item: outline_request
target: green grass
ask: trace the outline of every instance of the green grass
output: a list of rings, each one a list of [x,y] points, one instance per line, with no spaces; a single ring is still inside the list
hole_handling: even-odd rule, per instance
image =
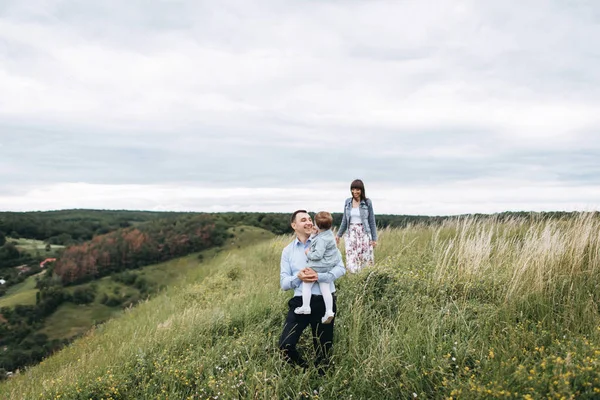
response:
[[[68,339],[82,334],[86,332],[93,326],[120,314],[122,311],[116,308],[95,303],[87,305],[76,305],[72,303],[63,303],[45,322],[45,326],[40,332],[48,335],[49,339]]]
[[[500,223],[494,220],[445,222],[441,227],[414,226],[381,232],[375,266],[338,280],[338,309],[334,355],[335,367],[322,379],[313,368],[304,372],[283,364],[276,348],[290,294],[279,290],[279,260],[282,248],[292,239],[287,236],[237,250],[236,246],[211,258],[155,298],[143,303],[94,329],[54,356],[0,386],[0,393],[11,399],[61,398],[66,399],[188,399],[289,399],[404,399],[575,398],[594,399],[600,392],[600,249],[600,222],[591,214],[558,223],[541,221],[531,223],[515,220]],[[305,333],[299,347],[311,358],[311,338]]]
[[[27,277],[23,282],[19,283],[8,288],[7,293],[6,291],[5,296],[9,296],[21,292],[30,290],[35,289],[36,283],[36,277],[40,275],[45,272],[40,273],[32,276]]]
[[[37,290],[35,287],[37,274],[27,277],[24,281],[9,288],[4,296],[0,297],[0,307],[13,307],[16,305],[36,305],[36,294]]]
[[[44,322],[44,326],[39,332],[48,335],[48,339],[69,339],[84,333],[94,326],[120,314],[122,310],[120,306],[110,307],[101,303],[100,300],[103,294],[124,298],[139,297],[139,291],[134,288],[115,281],[109,277],[105,277],[95,282],[96,290],[96,298],[92,303],[84,305],[78,305],[68,302],[63,304],[50,316]],[[83,288],[90,285],[89,283],[66,288],[71,294],[78,288]]]
[[[274,238],[272,233],[260,228],[249,226],[241,226],[228,229],[228,231],[236,236],[229,238],[223,246],[216,248],[209,249],[199,253],[194,253],[187,256],[142,268],[137,273],[145,278],[152,283],[161,286],[167,286],[187,282],[200,280],[207,276],[209,269],[202,265],[211,260],[223,253],[236,249],[242,249],[257,243]]]
[[[11,295],[6,295],[0,298],[0,308],[5,307],[13,307],[17,305],[36,305],[36,295],[37,289],[26,290],[20,291]]]

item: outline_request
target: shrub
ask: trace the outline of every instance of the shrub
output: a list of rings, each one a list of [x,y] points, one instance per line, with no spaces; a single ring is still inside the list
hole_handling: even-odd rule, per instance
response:
[[[148,282],[144,277],[140,277],[135,283],[134,286],[142,293],[146,293],[149,291],[150,287],[149,283]]]
[[[111,276],[111,279],[117,282],[120,282],[126,285],[133,285],[136,280],[138,277],[138,275],[129,271],[125,271],[120,273],[116,273]]]
[[[109,296],[108,297],[105,303],[103,303],[107,306],[111,307],[115,307],[121,305],[122,301],[123,300],[117,297]]]
[[[106,305],[106,304],[108,301],[109,297],[106,293],[102,293],[102,295],[100,297],[99,302]]]
[[[78,288],[74,290],[73,296],[73,300],[72,300],[74,304],[88,304],[94,301],[96,294],[95,290],[91,287],[87,287],[83,288]]]
[[[242,275],[242,269],[237,266],[236,266],[227,271],[226,276],[233,281],[239,280]]]

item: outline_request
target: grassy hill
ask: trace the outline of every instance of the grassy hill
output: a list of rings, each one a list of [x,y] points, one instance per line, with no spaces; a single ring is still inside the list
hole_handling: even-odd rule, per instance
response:
[[[273,237],[272,233],[256,227],[239,226],[230,228],[227,242],[221,246],[169,261],[103,277],[83,284],[67,286],[62,291],[68,299],[51,312],[42,322],[32,323],[30,319],[23,318],[22,324],[13,322],[9,327],[0,326],[0,335],[5,353],[0,353],[0,381],[5,372],[1,367],[13,369],[17,366],[36,363],[44,356],[40,353],[53,351],[63,343],[81,335],[94,326],[122,313],[123,309],[149,297],[154,296],[168,286],[184,280],[192,273],[195,279],[201,279],[197,272],[204,269],[202,262],[209,260],[217,254],[231,248],[241,248]],[[37,276],[33,276],[20,283],[9,288],[7,295],[0,297],[0,306],[10,308],[20,305],[35,305],[38,291],[35,287]],[[11,336],[21,336],[19,341],[11,340]],[[4,336],[5,331],[8,337]]]
[[[138,269],[131,272],[146,278],[151,284],[166,285],[186,274],[188,270],[198,267],[199,254],[195,253],[188,256]],[[241,248],[272,237],[273,234],[260,228],[249,226],[231,227],[228,231],[234,234],[233,238],[223,246],[201,252],[201,259],[209,259],[215,256],[218,252],[227,251],[232,248]],[[42,273],[29,277],[24,281],[9,288],[4,296],[0,297],[0,307],[6,306],[11,307],[18,304],[27,305],[35,304],[37,288],[35,290],[36,277]],[[25,249],[43,248],[45,244],[41,241],[30,239],[18,239],[18,247]],[[110,285],[110,277],[105,277],[99,280],[100,293],[112,290],[115,285]],[[71,290],[88,286],[89,282],[85,284],[70,286]],[[53,245],[52,250],[65,247]]]
[[[40,332],[48,335],[49,339],[66,339],[84,333],[93,326],[109,319],[122,313],[122,306],[110,307],[101,302],[103,295],[120,298],[120,302],[135,302],[146,296],[137,287],[116,281],[111,277],[107,276],[91,283],[70,286],[68,290],[72,293],[78,289],[96,285],[96,299],[91,304],[79,305],[68,303],[61,305],[54,314],[45,321],[44,327]],[[187,281],[192,275],[194,280],[200,280],[210,272],[211,264],[203,264],[201,260],[210,260],[221,252],[226,252],[234,248],[244,248],[255,243],[272,238],[273,234],[262,229],[254,227],[243,226],[232,228],[228,230],[235,235],[230,241],[220,248],[215,248],[165,262],[130,271],[130,274],[144,279],[152,289],[151,291],[160,290],[172,285]]]
[[[35,279],[36,275],[27,277],[24,281],[9,288],[4,296],[0,297],[0,307],[12,307],[19,304],[26,305],[34,305],[36,302],[36,294],[37,290],[35,287],[36,283]]]
[[[600,223],[595,215],[586,214],[566,220],[530,221],[516,219],[447,221],[437,227],[416,225],[382,232],[376,254],[377,266],[338,280],[338,315],[336,321],[335,366],[326,377],[319,377],[316,370],[300,371],[283,364],[276,348],[290,294],[279,291],[278,283],[280,253],[291,237],[281,237],[249,247],[221,252],[155,298],[145,302],[98,327],[53,357],[0,385],[0,397],[12,399],[60,398],[65,399],[237,399],[317,398],[321,399],[472,398],[598,398],[600,391]],[[300,346],[306,353],[312,353],[310,338],[305,334]]]

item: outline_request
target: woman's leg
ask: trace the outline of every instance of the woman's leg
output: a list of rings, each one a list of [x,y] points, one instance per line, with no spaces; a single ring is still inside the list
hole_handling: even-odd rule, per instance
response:
[[[345,239],[346,265],[347,271],[354,273],[358,272],[360,268],[360,263],[358,254],[357,249],[357,238],[356,233],[354,229],[355,225],[350,225],[348,228]]]
[[[374,264],[373,249],[371,242],[369,237],[365,231],[363,226],[359,226],[357,234],[357,245],[359,256],[359,271],[366,266],[371,266]]]
[[[346,247],[346,266],[349,271],[355,273],[359,271],[367,265],[373,265],[373,249],[370,243],[370,240],[368,236],[364,231],[364,227],[361,225],[352,224],[349,228],[345,243]]]

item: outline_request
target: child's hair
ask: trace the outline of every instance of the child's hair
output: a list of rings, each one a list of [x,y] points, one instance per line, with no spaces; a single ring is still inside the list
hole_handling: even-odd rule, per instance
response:
[[[318,228],[325,230],[332,228],[333,220],[332,216],[329,212],[323,211],[319,212],[315,215],[315,222]]]

